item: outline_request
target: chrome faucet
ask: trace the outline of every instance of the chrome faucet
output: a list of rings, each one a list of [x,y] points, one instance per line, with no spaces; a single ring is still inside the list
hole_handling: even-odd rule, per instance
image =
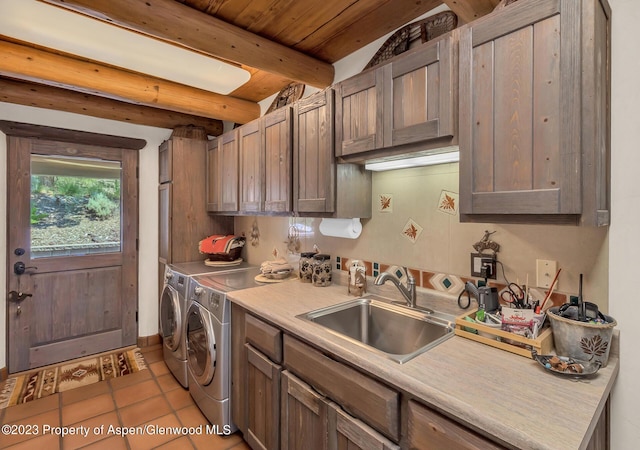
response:
[[[416,307],[416,284],[415,279],[409,272],[406,267],[402,267],[407,277],[407,287],[404,286],[396,275],[388,272],[382,272],[375,278],[374,284],[379,286],[383,284],[387,281],[391,281],[396,286],[403,296],[405,298],[407,306],[414,308]]]

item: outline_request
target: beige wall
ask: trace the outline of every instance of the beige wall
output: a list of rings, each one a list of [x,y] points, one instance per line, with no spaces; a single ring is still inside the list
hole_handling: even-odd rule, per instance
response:
[[[535,284],[537,258],[556,260],[562,271],[559,279],[558,292],[577,294],[579,273],[584,273],[584,299],[597,303],[606,312],[608,303],[608,257],[607,228],[585,228],[570,226],[471,224],[459,222],[459,215],[451,215],[437,209],[442,190],[458,193],[458,164],[454,164],[380,172],[374,172],[372,194],[373,213],[371,220],[362,219],[363,229],[361,236],[356,240],[322,236],[318,230],[320,219],[264,217],[237,217],[235,223],[235,231],[249,236],[253,222],[257,221],[261,236],[259,246],[247,245],[246,254],[250,262],[257,264],[272,257],[274,247],[282,255],[287,255],[285,242],[290,224],[300,223],[313,228],[313,233],[300,236],[303,251],[311,251],[315,242],[323,252],[333,255],[389,264],[405,265],[417,269],[466,277],[470,276],[470,253],[475,252],[472,245],[481,239],[486,230],[495,231],[491,238],[501,246],[497,259],[503,263],[508,280],[524,283],[528,274],[531,286]],[[402,232],[409,218],[424,228],[415,243],[404,237]],[[393,195],[392,212],[380,212],[377,206],[380,194]],[[297,255],[288,255],[292,262],[296,265]],[[504,279],[499,266],[499,281]]]

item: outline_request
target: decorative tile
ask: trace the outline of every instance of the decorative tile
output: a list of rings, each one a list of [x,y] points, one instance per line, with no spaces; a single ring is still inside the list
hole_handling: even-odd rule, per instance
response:
[[[453,294],[457,294],[464,289],[464,282],[458,277],[453,275],[437,273],[432,276],[429,280],[429,284],[436,290]]]
[[[377,277],[380,273],[380,264],[376,262],[373,262],[372,265],[372,273],[373,277]]]
[[[337,256],[336,259],[336,269],[340,271],[343,266],[345,271],[346,269],[346,259],[343,265],[342,262],[343,260],[344,259],[339,256]]]
[[[378,206],[378,212],[383,213],[389,213],[393,212],[393,194],[381,194],[379,195]]]
[[[456,215],[458,211],[458,194],[450,191],[442,190],[438,204],[438,210],[444,213],[451,215]]]
[[[402,235],[410,241],[410,242],[415,243],[423,230],[423,228],[412,219],[410,217],[403,229]]]

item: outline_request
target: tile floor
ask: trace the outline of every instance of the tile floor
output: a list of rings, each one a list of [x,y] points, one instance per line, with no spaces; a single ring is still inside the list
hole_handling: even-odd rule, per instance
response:
[[[42,399],[0,410],[0,424],[24,425],[34,430],[38,425],[38,435],[0,435],[0,449],[40,449],[45,450],[98,449],[119,450],[170,449],[249,450],[239,433],[229,436],[220,436],[204,433],[204,426],[208,423],[185,389],[176,381],[163,362],[162,347],[158,345],[141,349],[149,368],[127,376],[61,393]],[[107,433],[110,425],[119,431],[128,427],[141,427],[145,430],[159,430],[154,434],[120,436]],[[87,436],[77,435],[60,436],[51,432],[54,426],[70,430],[81,426],[88,427]],[[173,427],[192,427],[196,430],[203,425],[203,434],[177,435],[160,433]],[[44,427],[48,427],[46,435]]]

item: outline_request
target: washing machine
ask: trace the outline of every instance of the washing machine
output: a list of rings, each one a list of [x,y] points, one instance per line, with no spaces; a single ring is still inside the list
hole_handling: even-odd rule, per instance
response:
[[[189,306],[186,323],[188,379],[189,391],[193,399],[210,423],[226,434],[237,431],[236,425],[232,422],[230,408],[231,380],[231,307],[227,297],[228,292],[263,285],[255,281],[255,277],[261,273],[259,267],[254,267],[245,270],[216,274],[194,276],[189,287]]]
[[[217,273],[238,270],[243,270],[251,266],[247,262],[231,265],[222,263],[216,266],[208,266],[202,261],[189,262],[166,265],[164,286],[160,296],[159,307],[159,327],[163,342],[163,352],[164,360],[173,375],[183,387],[188,388],[186,340],[185,336],[185,321],[188,305],[188,290],[191,276],[200,274]]]

